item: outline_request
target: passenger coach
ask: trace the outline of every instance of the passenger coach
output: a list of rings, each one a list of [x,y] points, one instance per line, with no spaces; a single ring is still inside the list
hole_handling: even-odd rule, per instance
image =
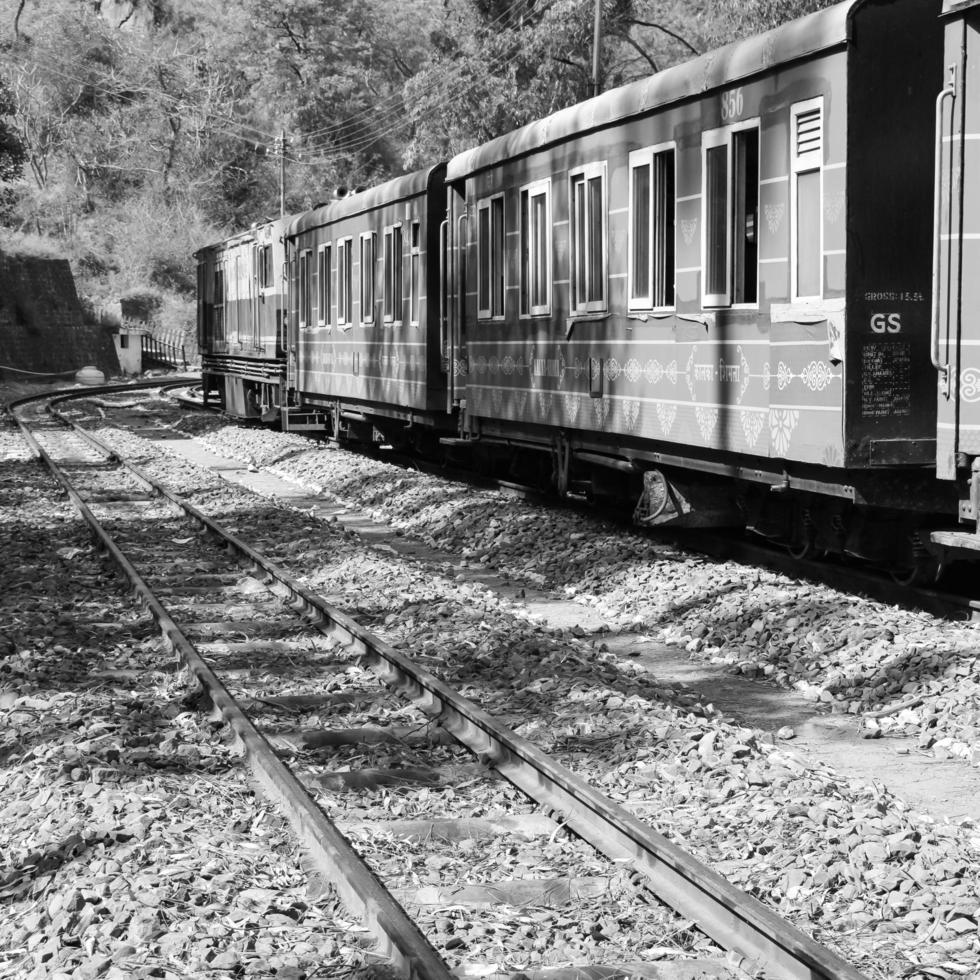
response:
[[[279,219],[254,225],[247,232],[198,251],[195,256],[198,263],[198,341],[202,356],[202,384],[205,400],[215,396],[228,413],[245,418],[279,419],[285,396],[285,317],[284,284],[281,272],[285,257],[283,235],[289,219]]]
[[[844,551],[913,568],[932,547],[922,521],[956,512],[957,485],[936,482],[936,380],[930,357],[934,110],[943,46],[938,0],[852,0],[566,110],[454,158],[448,165],[449,247],[446,272],[454,399],[462,411],[462,437],[477,452],[512,461],[518,448],[529,470],[554,471],[561,487],[636,494],[641,521],[717,522],[736,510],[749,525],[798,549]]]
[[[377,434],[391,442],[419,444],[452,426],[447,415],[446,337],[441,329],[439,293],[439,240],[445,209],[444,165],[439,165],[339,200],[293,219],[285,234],[289,252],[289,320],[287,382],[291,401],[299,406],[291,415],[290,427],[325,428],[337,437],[349,436],[370,442]]]
[[[945,46],[942,69],[944,86],[937,99],[936,153],[937,169],[935,224],[933,231],[935,285],[930,355],[938,386],[938,422],[937,471],[940,480],[955,481],[959,489],[959,517],[976,531],[980,520],[980,307],[980,0],[946,0],[943,7]],[[950,551],[978,548],[976,533],[966,534],[938,534],[933,537]]]

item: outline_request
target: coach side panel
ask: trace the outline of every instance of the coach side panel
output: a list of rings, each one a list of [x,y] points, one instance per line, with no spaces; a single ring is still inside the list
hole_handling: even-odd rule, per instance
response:
[[[302,398],[325,403],[334,400],[382,408],[389,412],[444,410],[446,384],[439,356],[437,279],[438,237],[444,194],[441,183],[432,192],[389,204],[300,233],[290,244],[290,319],[296,326],[296,388]]]
[[[839,465],[843,457],[843,351],[845,274],[846,56],[842,49],[668,109],[484,171],[467,178],[466,391],[471,430],[489,434],[532,422],[581,432],[596,445],[672,444],[707,451]]]

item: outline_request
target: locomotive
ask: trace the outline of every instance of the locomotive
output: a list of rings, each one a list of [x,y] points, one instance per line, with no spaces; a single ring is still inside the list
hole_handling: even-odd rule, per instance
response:
[[[205,391],[234,416],[276,419],[287,429],[451,454],[485,470],[548,483],[562,493],[630,501],[638,524],[742,525],[785,544],[794,554],[844,553],[886,565],[898,578],[924,577],[980,548],[980,276],[980,192],[980,0],[849,0],[576,105],[426,169],[199,250],[199,335]]]

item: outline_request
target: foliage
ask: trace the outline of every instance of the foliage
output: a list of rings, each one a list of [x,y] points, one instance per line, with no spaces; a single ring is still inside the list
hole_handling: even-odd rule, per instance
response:
[[[788,21],[833,5],[838,0],[716,0],[713,6],[714,21],[710,35],[712,42],[718,44],[743,38],[768,30]]]
[[[9,90],[0,77],[0,220],[8,216],[14,200],[13,182],[20,176],[26,157],[26,152],[12,120],[15,110],[15,103]]]
[[[133,287],[150,287],[185,296],[194,292],[193,251],[280,209],[278,134],[286,133],[285,206],[290,213],[330,199],[337,188],[365,185],[426,165],[581,100],[592,94],[594,0],[278,0],[232,0],[214,5],[187,0],[0,0],[0,220],[17,234],[54,239],[73,260],[86,292],[107,299]],[[723,37],[767,27],[772,21],[825,4],[818,0],[602,0],[601,83],[607,89],[686,59]]]

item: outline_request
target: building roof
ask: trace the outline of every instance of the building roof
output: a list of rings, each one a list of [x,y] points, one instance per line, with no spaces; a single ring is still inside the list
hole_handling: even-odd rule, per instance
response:
[[[746,40],[731,44],[641,80],[604,93],[457,155],[448,163],[447,180],[458,180],[505,159],[525,155],[591,130],[595,130],[750,77],[780,64],[793,62],[846,43],[850,39],[850,15],[867,0],[847,0]],[[976,0],[958,0],[962,2],[980,2]]]

